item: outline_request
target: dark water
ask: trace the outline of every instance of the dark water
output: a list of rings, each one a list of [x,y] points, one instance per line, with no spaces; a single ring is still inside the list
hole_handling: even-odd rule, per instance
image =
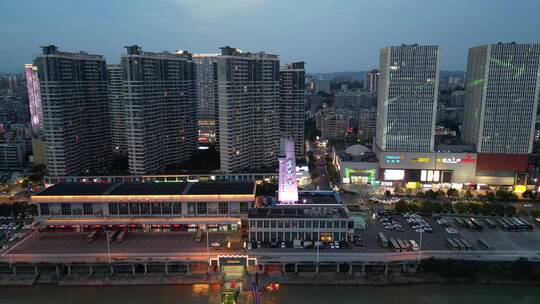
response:
[[[371,287],[367,286],[281,286],[279,291],[261,293],[261,304],[269,303],[302,303],[319,304],[323,303],[340,304],[344,303],[395,304],[402,304],[406,303],[423,304],[431,303],[440,304],[497,304],[501,303],[522,304],[540,303],[540,286],[508,286],[486,285],[412,285],[406,286]],[[182,304],[197,303],[221,303],[219,286],[205,285],[189,286],[141,286],[119,287],[66,287],[50,286],[16,287],[0,288],[0,304],[27,304],[31,303],[48,304],[61,304],[66,303],[89,304],[114,303],[125,304],[154,303],[178,303]],[[243,292],[238,303],[251,303],[251,295]]]

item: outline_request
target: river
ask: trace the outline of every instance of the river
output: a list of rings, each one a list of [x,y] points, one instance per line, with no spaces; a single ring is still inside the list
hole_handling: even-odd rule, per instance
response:
[[[510,304],[525,304],[540,303],[540,288],[536,286],[462,285],[442,285],[429,284],[425,285],[391,286],[380,287],[366,286],[281,286],[279,291],[261,293],[261,304],[307,303],[312,304],[330,303],[335,304],[361,303],[378,304],[404,304],[408,303],[421,304],[481,304],[485,303],[492,304],[506,303]],[[219,286],[202,284],[190,286],[160,286],[92,287],[61,287],[50,285],[38,285],[30,287],[0,287],[0,304],[61,304],[65,303],[88,304],[116,303],[123,304],[156,303],[194,304],[205,303],[220,303],[220,297]],[[240,295],[239,303],[251,303],[251,296],[248,292]]]

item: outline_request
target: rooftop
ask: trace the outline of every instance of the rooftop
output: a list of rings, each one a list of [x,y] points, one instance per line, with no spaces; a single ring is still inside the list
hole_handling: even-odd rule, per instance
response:
[[[332,191],[299,191],[299,203],[305,204],[318,205],[341,205],[342,201],[339,193]]]
[[[337,207],[323,207],[303,206],[295,205],[293,206],[285,206],[261,208],[250,208],[248,214],[248,218],[252,219],[261,218],[314,218],[337,219],[344,219],[349,218],[347,212],[343,208]]]
[[[227,182],[197,182],[193,183],[189,182],[140,182],[100,183],[58,183],[42,191],[34,196],[74,196],[97,195],[131,195],[135,196],[140,195],[225,195],[229,194],[246,195],[254,194],[254,182],[249,181]]]

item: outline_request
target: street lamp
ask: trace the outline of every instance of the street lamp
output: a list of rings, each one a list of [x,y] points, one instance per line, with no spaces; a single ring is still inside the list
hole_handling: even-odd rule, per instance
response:
[[[425,230],[421,229],[420,228],[420,233],[419,248],[417,260],[417,263],[420,264],[421,257],[422,245],[422,241],[423,231]]]
[[[111,260],[110,245],[110,239],[109,230],[108,232],[104,226],[104,230],[106,237],[107,243],[108,259],[108,263],[111,264]]]

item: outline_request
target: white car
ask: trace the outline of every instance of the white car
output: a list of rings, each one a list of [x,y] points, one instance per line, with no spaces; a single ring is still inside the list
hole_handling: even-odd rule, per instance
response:
[[[222,245],[218,242],[212,242],[211,245],[213,247],[219,247]]]

